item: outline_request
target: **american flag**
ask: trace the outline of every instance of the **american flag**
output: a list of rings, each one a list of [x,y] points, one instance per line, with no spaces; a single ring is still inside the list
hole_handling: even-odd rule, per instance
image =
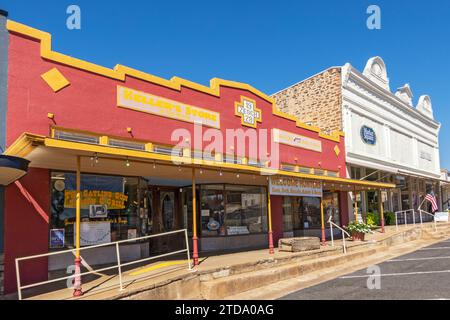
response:
[[[430,192],[432,193],[426,195],[425,200],[429,201],[431,203],[432,207],[432,211],[433,213],[438,210],[438,207],[436,198],[433,192]]]

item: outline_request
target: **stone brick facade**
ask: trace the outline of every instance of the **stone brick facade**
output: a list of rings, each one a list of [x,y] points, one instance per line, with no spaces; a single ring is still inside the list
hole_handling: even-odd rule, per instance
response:
[[[273,95],[276,101],[277,107],[282,111],[288,114],[295,116],[303,122],[318,127],[325,132],[342,131],[342,111],[341,113],[342,104],[341,69],[337,67],[329,69],[291,86]]]

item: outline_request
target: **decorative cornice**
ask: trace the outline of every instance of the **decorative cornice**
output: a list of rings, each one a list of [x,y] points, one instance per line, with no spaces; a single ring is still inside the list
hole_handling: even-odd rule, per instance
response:
[[[422,138],[419,140],[424,140],[423,142],[429,144],[429,137],[427,137],[422,133],[417,132],[412,130],[412,128],[408,128],[401,124],[397,123],[398,127],[390,126],[393,129],[409,136],[416,136]],[[344,101],[347,101],[367,112],[372,112],[374,111],[366,107],[367,106],[360,103],[351,97],[346,96]],[[380,118],[376,120],[375,117],[369,114],[364,114],[365,117],[369,118],[374,121],[378,122],[382,119],[392,121],[392,117],[389,117],[389,113],[384,114],[386,115],[380,114],[376,116]],[[429,128],[424,124],[420,124],[422,125],[421,129],[428,134],[433,136],[436,140],[432,142],[437,145],[439,144],[438,137],[434,132],[430,132]],[[365,95],[361,92],[347,85],[346,89],[351,92],[360,97],[367,99],[367,95]],[[372,102],[388,112],[392,112],[393,110],[386,107],[377,101],[372,101]],[[410,121],[406,116],[402,114],[398,114],[397,116],[406,121]],[[359,114],[362,114],[362,112],[357,110],[356,111],[354,107],[346,106],[350,109]],[[402,130],[398,130],[400,126]]]
[[[426,124],[436,127],[438,130],[440,127],[440,123],[433,119],[428,118],[413,107],[412,107],[391,92],[379,86],[365,76],[359,71],[349,64],[348,71],[348,75],[346,81],[342,83],[344,89],[351,76],[355,79],[370,91],[372,91],[383,97],[386,101],[395,105],[399,107],[403,111],[407,114],[413,116]]]

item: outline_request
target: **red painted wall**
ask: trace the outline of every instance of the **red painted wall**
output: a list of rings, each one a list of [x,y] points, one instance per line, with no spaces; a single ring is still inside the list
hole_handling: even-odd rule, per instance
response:
[[[349,218],[348,211],[349,210],[348,203],[348,196],[347,192],[339,192],[340,215],[341,226],[347,226],[349,222]]]
[[[8,84],[7,145],[11,144],[24,132],[47,135],[53,122],[46,117],[48,112],[55,114],[56,125],[63,127],[90,131],[129,138],[126,128],[132,127],[134,138],[166,144],[176,144],[170,140],[173,129],[183,128],[193,132],[193,124],[117,107],[116,98],[116,88],[117,84],[221,113],[221,128],[223,132],[228,128],[242,128],[246,130],[254,130],[241,126],[241,118],[234,115],[234,103],[240,100],[241,95],[256,100],[257,108],[262,109],[263,122],[258,125],[258,129],[279,128],[321,140],[323,153],[282,145],[280,147],[280,158],[282,162],[295,163],[294,158],[298,158],[298,164],[310,167],[319,167],[319,161],[323,168],[336,171],[340,170],[341,176],[345,176],[344,139],[338,144],[341,152],[338,158],[333,150],[337,143],[329,140],[319,138],[317,133],[296,127],[296,122],[272,115],[272,105],[263,99],[245,90],[226,87],[221,87],[221,96],[217,97],[184,87],[179,91],[129,77],[123,82],[115,80],[44,60],[40,56],[39,47],[41,43],[13,34],[10,38],[10,55]],[[70,86],[56,93],[41,79],[41,75],[55,67],[71,82]]]
[[[5,230],[4,234],[5,244],[5,274],[4,285],[5,293],[9,293],[16,292],[16,283],[15,258],[45,253],[48,252],[48,243],[49,227],[48,223],[49,215],[44,215],[49,212],[50,204],[50,198],[49,171],[44,169],[37,169],[31,168],[28,174],[20,180],[23,192],[19,188],[15,183],[6,188],[5,199]],[[21,272],[21,280],[23,285],[47,279],[48,264],[46,259],[40,259],[29,262],[24,262],[20,264]]]

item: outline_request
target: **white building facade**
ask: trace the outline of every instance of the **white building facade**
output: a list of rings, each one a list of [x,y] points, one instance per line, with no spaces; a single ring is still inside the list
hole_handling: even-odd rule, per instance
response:
[[[391,92],[385,63],[379,56],[369,59],[362,73],[349,64],[342,67],[342,116],[343,130],[345,134],[347,167],[348,176],[356,179],[375,180],[395,183],[397,188],[387,193],[383,198],[385,210],[392,212],[411,209],[416,209],[422,204],[422,209],[427,209],[428,203],[422,203],[426,193],[434,192],[438,199],[442,199],[439,185],[440,175],[439,143],[438,138],[440,124],[434,119],[431,98],[427,95],[421,95],[416,105],[413,104],[413,95],[409,84],[399,87],[395,93]],[[357,198],[361,212],[377,211],[378,196],[373,192],[366,192]]]

